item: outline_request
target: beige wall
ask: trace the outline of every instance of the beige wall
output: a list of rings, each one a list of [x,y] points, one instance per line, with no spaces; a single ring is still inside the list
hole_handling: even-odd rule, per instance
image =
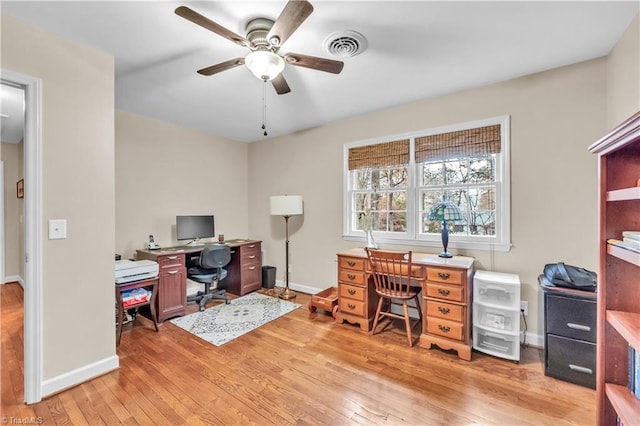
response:
[[[115,356],[113,270],[114,237],[115,233],[114,194],[114,59],[107,54],[53,35],[13,18],[2,15],[2,68],[42,79],[42,169],[43,326],[42,347],[44,381],[51,380]],[[48,219],[66,219],[68,236],[66,240],[47,240]],[[26,181],[25,192],[30,188]]]
[[[3,254],[5,264],[4,277],[0,277],[5,283],[5,278],[22,281],[24,278],[24,268],[22,260],[24,249],[23,217],[24,213],[24,199],[18,199],[16,189],[17,181],[23,177],[23,141],[19,143],[1,143],[1,152],[0,157],[4,163],[4,238],[5,250]]]
[[[247,145],[127,112],[116,111],[116,252],[127,258],[133,257],[136,249],[144,248],[150,234],[154,235],[156,243],[165,246],[177,245],[175,225],[176,215],[202,214],[214,214],[216,233],[222,233],[227,238],[248,238],[248,208]]]
[[[632,22],[607,58],[607,127],[612,128],[640,110],[640,14],[638,14]]]
[[[293,135],[252,144],[249,149],[250,227],[251,236],[265,241],[268,262],[278,267],[278,279],[282,279],[284,252],[282,219],[269,217],[268,196],[278,194],[299,194],[304,197],[305,217],[292,219],[293,227],[299,228],[291,237],[291,282],[320,289],[336,284],[336,252],[363,244],[344,242],[341,236],[342,226],[343,143],[503,115],[511,115],[511,162],[512,248],[509,253],[495,253],[495,270],[519,274],[523,285],[522,298],[530,303],[529,332],[542,334],[540,293],[536,279],[546,263],[560,261],[596,269],[596,161],[586,148],[605,131],[605,60],[600,59],[434,99],[430,99],[332,124]],[[477,258],[476,269],[490,269],[490,257],[487,251],[460,251]],[[434,248],[422,248],[424,252],[434,252]],[[408,248],[418,252],[421,248],[413,246]]]

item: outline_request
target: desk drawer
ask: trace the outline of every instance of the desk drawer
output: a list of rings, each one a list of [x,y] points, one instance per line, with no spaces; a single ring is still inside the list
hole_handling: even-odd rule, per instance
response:
[[[365,273],[352,270],[345,270],[341,269],[339,272],[339,281],[342,282],[363,286],[365,283]]]
[[[261,263],[261,245],[258,243],[254,243],[252,244],[248,244],[240,248],[241,264],[256,262]]]
[[[441,336],[456,340],[462,340],[463,336],[463,324],[459,322],[450,321],[439,318],[433,317],[427,317],[427,331],[432,334]]]
[[[428,267],[427,270],[427,280],[436,282],[440,282],[450,284],[461,285],[463,281],[463,271],[459,270],[455,270],[445,269],[440,268]]]
[[[160,269],[167,268],[171,268],[184,267],[185,263],[185,254],[172,254],[174,255],[158,256],[157,260]]]
[[[365,259],[344,257],[340,257],[339,267],[342,269],[348,269],[361,271],[365,271],[365,263],[368,261]]]
[[[340,297],[339,302],[339,307],[340,311],[344,313],[362,317],[366,317],[365,307],[365,303],[361,301],[358,301],[342,297]]]
[[[340,297],[343,297],[364,302],[365,298],[365,287],[354,286],[343,284],[339,284],[339,293]]]
[[[464,317],[464,307],[460,305],[449,304],[430,300],[426,302],[427,306],[426,311],[428,316],[433,317],[441,318],[453,321],[457,321],[462,322]]]
[[[464,289],[459,286],[450,286],[438,284],[430,283],[426,284],[427,289],[426,293],[428,297],[436,298],[446,300],[458,302],[464,302]]]

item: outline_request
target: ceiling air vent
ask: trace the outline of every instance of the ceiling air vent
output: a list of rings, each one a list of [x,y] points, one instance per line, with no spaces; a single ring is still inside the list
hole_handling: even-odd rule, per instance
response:
[[[338,57],[350,57],[362,53],[367,47],[367,40],[363,35],[355,31],[338,31],[340,32],[335,32],[326,37],[323,43],[324,51],[331,55]]]

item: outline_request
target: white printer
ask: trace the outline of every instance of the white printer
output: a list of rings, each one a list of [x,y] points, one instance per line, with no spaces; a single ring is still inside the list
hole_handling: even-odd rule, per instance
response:
[[[137,261],[127,260],[115,261],[115,283],[120,284],[152,278],[158,276],[159,266],[157,262],[149,260],[141,260]]]

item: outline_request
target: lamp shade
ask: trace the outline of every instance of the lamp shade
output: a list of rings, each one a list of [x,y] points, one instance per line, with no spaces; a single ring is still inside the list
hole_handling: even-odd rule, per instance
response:
[[[265,81],[274,79],[284,68],[285,64],[283,58],[273,52],[266,50],[257,50],[248,54],[245,58],[245,63],[247,67],[256,77]]]
[[[443,221],[452,222],[463,221],[464,217],[462,212],[457,205],[445,200],[442,200],[431,207],[428,213],[428,221],[437,221],[441,222]]]
[[[296,195],[284,195],[280,196],[270,196],[270,214],[273,215],[285,216],[302,215],[303,213],[303,201],[302,196]]]

